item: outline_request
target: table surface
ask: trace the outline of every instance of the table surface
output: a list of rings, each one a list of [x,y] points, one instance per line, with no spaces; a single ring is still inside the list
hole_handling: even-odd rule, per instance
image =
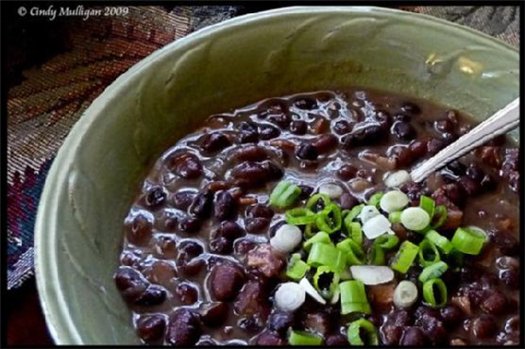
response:
[[[5,301],[8,301],[2,306],[7,318],[7,345],[12,346],[51,346],[53,342],[47,330],[41,308],[39,302],[34,277],[26,281],[22,287],[7,292]],[[500,26],[494,25],[495,21],[491,18],[492,21],[477,21],[481,16],[471,16],[474,10],[470,9],[480,9],[477,7],[463,8],[469,10],[463,14],[463,9],[459,7],[443,7],[435,9],[428,7],[412,7],[412,11],[431,14],[479,29],[515,45],[519,42],[519,33],[509,36],[505,30],[509,29],[509,24],[499,22]],[[21,72],[22,69],[12,69],[7,79],[8,86],[13,86],[19,83],[19,76],[11,73]],[[446,14],[440,14],[437,9],[443,9],[455,14],[456,17],[452,18]],[[264,8],[250,8],[250,12],[267,9],[266,5]],[[45,59],[46,54],[41,52],[39,54],[40,58]],[[490,12],[491,7],[485,7],[481,9],[486,9]],[[53,27],[50,25],[48,29],[52,32]],[[41,30],[46,31],[46,27]],[[47,44],[41,46],[48,47]],[[53,39],[53,36],[48,37]]]

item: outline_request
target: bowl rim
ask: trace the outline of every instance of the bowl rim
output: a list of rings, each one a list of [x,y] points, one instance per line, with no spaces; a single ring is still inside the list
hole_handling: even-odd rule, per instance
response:
[[[519,50],[507,43],[474,29],[428,15],[395,9],[370,6],[291,6],[243,15],[209,26],[170,43],[152,53],[138,62],[109,85],[90,105],[75,124],[60,148],[47,176],[39,204],[35,223],[34,256],[37,289],[42,309],[50,335],[58,345],[71,344],[83,344],[80,330],[76,328],[71,318],[66,297],[58,286],[58,268],[54,259],[47,257],[55,257],[57,252],[55,226],[53,222],[58,206],[58,197],[56,189],[63,183],[73,161],[73,156],[81,144],[82,136],[96,121],[98,116],[104,109],[107,102],[115,98],[120,91],[124,91],[147,65],[162,58],[171,51],[184,47],[209,35],[232,27],[244,25],[272,18],[296,14],[337,13],[376,13],[389,17],[403,17],[422,25],[451,29],[455,29],[490,42],[495,45],[519,55]]]

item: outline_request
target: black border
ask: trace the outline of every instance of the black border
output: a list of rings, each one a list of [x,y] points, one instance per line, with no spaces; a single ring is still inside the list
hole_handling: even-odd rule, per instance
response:
[[[241,14],[256,12],[282,7],[293,6],[318,6],[323,5],[356,6],[379,6],[388,7],[411,6],[463,6],[472,5],[495,6],[516,6],[520,8],[520,66],[523,69],[523,62],[521,56],[524,51],[524,41],[522,36],[524,32],[523,11],[525,3],[521,1],[496,0],[488,1],[444,1],[440,0],[434,1],[341,1],[328,0],[278,1],[274,0],[262,1],[234,1],[230,0],[214,1],[207,0],[199,1],[146,1],[142,0],[136,1],[29,1],[10,1],[0,1],[1,20],[0,25],[0,44],[1,76],[5,77],[7,72],[6,65],[5,41],[6,25],[16,15],[16,9],[20,6],[48,6],[52,4],[96,6],[105,5],[153,6],[204,5],[242,5],[244,9]],[[2,180],[1,193],[1,267],[1,303],[5,305],[10,302],[6,299],[7,289],[7,196],[7,103],[7,92],[0,78],[1,114],[0,139],[1,143],[1,176]],[[519,256],[521,269],[520,294],[520,319],[523,323],[525,313],[525,307],[523,303],[525,299],[525,272],[523,268],[523,256]],[[2,312],[0,325],[1,335],[0,348],[8,348],[7,341],[7,313]],[[505,346],[505,348],[523,348],[525,344],[525,329],[522,322],[520,336],[520,345],[512,346]],[[101,349],[109,347],[91,345],[85,346],[58,346],[53,347]],[[524,176],[520,176],[520,199],[525,198]],[[520,205],[520,234],[525,232],[521,220],[525,215],[524,205]],[[520,157],[521,171],[525,168],[523,153],[520,149]],[[520,95],[522,96],[523,74],[520,68]],[[111,346],[111,348],[141,348],[144,346]],[[525,241],[520,239],[521,252],[525,254]],[[525,130],[523,126],[520,130],[520,139],[524,140]],[[497,348],[494,346],[471,346],[467,348]],[[17,346],[11,348],[39,348],[36,346]],[[456,348],[448,345],[437,347],[440,348]],[[520,106],[520,112],[523,116],[524,107]],[[248,346],[242,348],[258,348],[260,347]],[[422,348],[437,348],[431,346],[426,346]],[[283,348],[294,348],[289,345]],[[400,348],[398,345],[392,348]],[[350,348],[345,346],[340,348]]]

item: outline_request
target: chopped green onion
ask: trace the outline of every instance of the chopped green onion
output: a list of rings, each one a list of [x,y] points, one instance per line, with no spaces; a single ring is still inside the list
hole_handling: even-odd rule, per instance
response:
[[[436,230],[430,230],[426,233],[425,238],[432,242],[435,245],[445,254],[449,254],[450,252],[453,248],[453,246],[449,239],[439,234]]]
[[[374,325],[369,321],[363,318],[357,320],[350,323],[347,334],[350,345],[355,345],[359,346],[368,345],[379,345],[378,333]],[[366,339],[362,339],[362,335],[363,333]]]
[[[315,334],[310,333],[303,331],[296,331],[292,330],[289,335],[288,340],[289,345],[296,346],[318,346],[322,344],[323,338]]]
[[[399,238],[395,235],[390,234],[386,234],[379,237],[375,240],[373,244],[376,245],[385,250],[390,250],[394,248],[398,245],[399,241]]]
[[[384,249],[383,249],[378,245],[372,245],[369,252],[368,261],[370,265],[374,265],[378,266],[380,265],[384,265],[386,261]]]
[[[360,265],[364,263],[365,256],[362,247],[357,243],[353,239],[348,238],[336,244],[336,248],[343,252],[346,257],[346,261],[349,266],[356,265]]]
[[[448,297],[447,289],[445,284],[442,280],[438,278],[434,278],[427,281],[423,284],[423,297],[425,301],[433,307],[438,308],[442,307],[446,304]]]
[[[402,212],[400,211],[395,211],[390,213],[389,214],[388,219],[392,224],[396,224],[401,223],[401,216]]]
[[[360,223],[358,222],[348,221],[345,217],[344,223],[346,230],[347,234],[358,244],[362,244],[363,240],[363,236],[362,227]]]
[[[354,206],[345,217],[345,223],[353,221],[361,212],[363,208],[366,205],[362,204],[360,204],[355,206]]]
[[[478,255],[481,251],[485,242],[486,238],[484,231],[478,228],[471,228],[458,228],[455,233],[451,241],[454,248],[461,252],[465,254],[474,255]]]
[[[361,281],[351,280],[340,283],[340,296],[341,300],[342,314],[345,315],[353,312],[357,312],[367,314],[371,314],[371,309],[367,297],[364,284]]]
[[[426,211],[418,207],[411,207],[404,210],[401,215],[401,222],[404,227],[410,230],[415,231],[420,231],[425,229],[430,223],[430,217]]]
[[[420,198],[420,207],[427,212],[430,218],[433,218],[435,213],[435,209],[436,207],[434,199],[431,198],[427,196],[422,195]]]
[[[332,297],[338,287],[338,284],[340,279],[340,275],[329,266],[320,266],[317,270],[313,278],[314,286],[320,293],[324,298],[329,299]],[[328,281],[325,279],[330,278]]]
[[[443,273],[447,271],[448,267],[448,265],[443,261],[438,261],[438,262],[424,268],[419,276],[419,280],[423,283],[424,283],[429,280],[432,279],[440,277]]]
[[[368,205],[375,206],[377,207],[379,204],[384,194],[382,191],[379,191],[372,195],[368,201]]]
[[[424,239],[419,245],[419,262],[422,267],[427,267],[436,263],[440,261],[440,255],[438,250],[434,243],[427,239]]]
[[[310,268],[310,266],[305,262],[301,260],[301,255],[298,253],[292,255],[289,262],[287,267],[286,276],[293,280],[297,281],[303,278]]]
[[[316,219],[316,215],[311,210],[304,208],[297,208],[286,211],[285,216],[286,214],[286,223],[294,225],[305,225],[313,223]]]
[[[402,210],[407,206],[409,202],[409,197],[403,192],[398,190],[390,191],[383,195],[380,201],[380,208],[384,211],[388,213]]]
[[[340,207],[335,203],[329,203],[321,212],[317,213],[316,218],[316,224],[319,229],[328,233],[332,233],[337,231],[341,229],[342,222],[341,211]]]
[[[320,243],[314,243],[311,248],[307,261],[308,265],[315,267],[324,266],[328,266],[332,268],[339,273],[343,270],[346,264],[346,260],[343,254],[340,250],[336,249],[332,244]]]
[[[283,209],[290,206],[296,202],[299,197],[301,193],[301,189],[294,184],[288,181],[281,181],[277,185],[272,192],[270,196],[270,205],[278,208]]]
[[[304,234],[306,238],[310,238],[313,237],[314,233],[318,230],[314,223],[313,223],[305,226]]]
[[[326,208],[331,202],[330,198],[327,195],[318,193],[310,198],[307,202],[306,204],[306,208],[314,212],[315,212],[316,207],[319,200],[321,198],[324,204],[324,208]]]
[[[326,232],[320,231],[303,243],[303,249],[307,252],[309,252],[312,245],[316,243],[323,243],[332,244],[330,237]]]
[[[393,269],[401,273],[405,274],[413,263],[418,254],[419,248],[418,246],[409,241],[404,241],[401,245],[398,251],[395,256],[391,265],[392,269]]]
[[[434,218],[433,216],[432,224],[434,228],[438,228],[445,223],[448,214],[447,213],[447,207],[443,205],[440,205],[435,208]]]

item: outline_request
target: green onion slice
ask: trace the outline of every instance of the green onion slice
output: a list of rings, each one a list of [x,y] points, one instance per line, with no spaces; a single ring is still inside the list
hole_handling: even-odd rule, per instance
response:
[[[369,251],[368,261],[370,265],[375,265],[377,266],[384,265],[386,261],[384,249],[379,246],[374,244],[375,245],[372,245]]]
[[[448,214],[447,213],[447,207],[443,205],[440,205],[435,208],[435,211],[434,216],[432,221],[432,225],[434,228],[438,228],[445,223]]]
[[[451,241],[454,248],[461,252],[465,254],[474,255],[478,255],[482,249],[486,239],[486,235],[484,231],[478,228],[472,227],[467,227],[465,228],[458,228],[455,233]]]
[[[332,233],[337,231],[341,229],[342,222],[341,211],[340,207],[335,203],[329,203],[321,212],[317,213],[316,218],[316,224],[319,229],[328,233]]]
[[[376,245],[385,250],[390,250],[394,248],[398,245],[399,241],[399,238],[395,235],[390,234],[386,234],[376,238],[373,244]]]
[[[347,222],[351,222],[356,219],[359,214],[360,214],[362,210],[365,205],[364,204],[360,204],[355,206],[348,212],[348,213],[345,217],[345,225]]]
[[[313,223],[316,219],[316,215],[311,210],[304,208],[297,208],[289,210],[285,213],[287,223],[293,225],[305,225]]]
[[[420,231],[425,229],[430,223],[430,217],[428,213],[424,210],[418,207],[411,207],[404,210],[401,215],[401,224],[406,228],[413,231]]]
[[[306,204],[306,208],[314,212],[315,212],[316,206],[320,198],[321,199],[322,199],[325,209],[331,202],[330,198],[327,195],[318,193],[309,198],[309,199]]]
[[[303,278],[310,268],[310,266],[305,262],[301,260],[301,255],[298,253],[292,254],[287,267],[286,276],[293,280],[297,281]]]
[[[346,232],[356,243],[361,244],[362,244],[363,240],[363,236],[362,227],[360,223],[347,220],[348,216],[346,216],[344,221],[344,225],[346,230]]]
[[[437,248],[432,241],[428,239],[424,239],[419,245],[419,250],[418,254],[419,258],[419,262],[422,267],[427,267],[436,263],[441,260],[439,252]]]
[[[443,236],[436,231],[434,230],[429,230],[426,234],[425,238],[431,242],[440,249],[443,253],[448,254],[450,253],[453,248],[453,246],[449,239]]]
[[[416,258],[418,254],[419,248],[418,246],[409,241],[404,241],[401,245],[398,251],[395,256],[391,265],[392,269],[393,269],[401,273],[405,274],[411,266]]]
[[[388,219],[392,224],[396,224],[401,223],[401,216],[402,212],[400,211],[395,211],[390,213],[389,214]]]
[[[439,261],[429,266],[425,267],[419,276],[419,280],[423,283],[424,283],[429,280],[432,279],[440,277],[443,273],[447,271],[448,267],[448,265],[443,261]]]
[[[405,208],[409,203],[409,199],[407,195],[403,192],[398,190],[394,190],[388,192],[382,196],[379,205],[382,210],[388,213],[399,211]]]
[[[340,297],[341,301],[342,313],[344,315],[351,313],[356,312],[367,314],[371,314],[371,308],[369,303],[367,297],[364,284],[362,282],[355,280],[351,280],[340,283]]]
[[[426,302],[433,307],[438,308],[445,306],[447,302],[448,296],[447,289],[445,284],[442,280],[438,278],[434,278],[427,281],[423,284],[423,297]]]
[[[331,267],[327,266],[319,266],[313,278],[314,285],[315,287],[325,299],[330,299],[338,288],[339,286],[340,274],[335,271]]]
[[[357,320],[350,323],[347,334],[350,345],[355,345],[359,346],[368,345],[379,345],[378,333],[374,325],[369,321],[363,318]]]
[[[436,207],[434,199],[431,198],[427,196],[422,195],[420,198],[420,208],[421,208],[427,212],[430,218],[433,218],[435,213],[435,209]]]
[[[320,231],[303,243],[303,249],[307,252],[309,252],[312,245],[316,243],[323,243],[332,244],[330,237],[326,232]]]
[[[280,181],[277,185],[272,192],[270,196],[270,205],[278,208],[283,209],[290,206],[296,202],[299,197],[301,193],[301,189],[294,184],[288,181]]]
[[[349,266],[356,265],[362,265],[364,262],[365,255],[363,250],[361,246],[356,242],[352,239],[348,238],[336,244],[336,248],[343,252],[346,257],[346,261]]]
[[[288,343],[293,346],[318,346],[322,344],[323,338],[315,334],[303,331],[296,331],[292,330],[288,338]]]
[[[329,266],[335,271],[339,273],[344,269],[346,264],[346,260],[342,252],[335,247],[331,244],[323,243],[314,243],[311,248],[307,261],[307,264],[314,267],[325,266]]]
[[[378,206],[384,194],[382,191],[379,191],[377,192],[371,196],[368,202],[368,205],[379,207]]]

